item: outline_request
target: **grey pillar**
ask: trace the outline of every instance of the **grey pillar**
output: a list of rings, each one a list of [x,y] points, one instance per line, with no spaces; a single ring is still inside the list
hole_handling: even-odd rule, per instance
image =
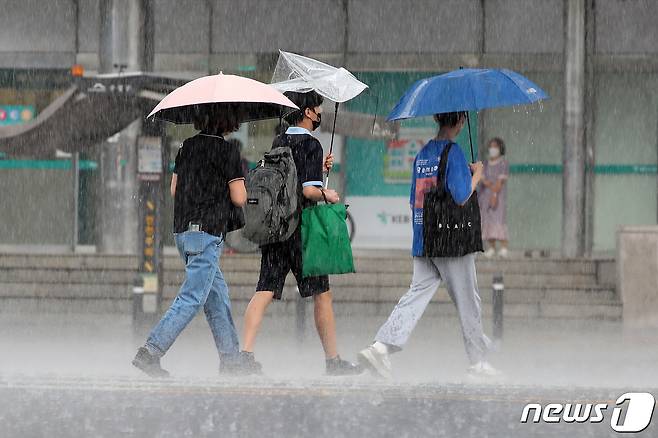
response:
[[[594,37],[596,30],[595,25],[594,6],[595,0],[586,0],[586,16],[585,53],[585,73],[586,77],[585,86],[585,135],[586,162],[585,205],[585,234],[584,253],[587,257],[592,255],[594,239],[595,179],[595,174],[594,170],[596,162],[595,131],[596,124],[595,109],[597,105],[596,90],[596,75],[594,63],[595,42]]]
[[[99,46],[100,68],[101,73],[119,72],[119,66],[123,65],[126,71],[137,71],[143,69],[145,46],[145,35],[147,8],[147,0],[100,0],[100,42]]]
[[[575,257],[584,255],[585,245],[585,114],[584,108],[585,88],[585,32],[586,0],[566,0],[565,75],[565,92],[563,170],[563,212],[562,235],[562,255],[566,257]]]
[[[478,112],[477,122],[478,142],[476,146],[477,150],[477,161],[483,161],[487,159],[488,154],[487,147],[487,143],[490,133],[485,118],[486,110]],[[486,0],[480,0],[479,11],[480,9],[478,32],[478,46],[477,50],[478,60],[478,65],[483,66],[483,58],[485,50],[486,8]]]
[[[137,148],[136,143],[141,131],[141,121],[136,121],[117,136],[101,144],[99,158],[101,174],[99,192],[99,202],[97,210],[97,244],[99,252],[108,253],[135,254],[137,250],[137,189],[136,174]],[[143,70],[145,63],[145,29],[147,29],[147,0],[100,0],[101,17],[99,53],[101,73],[117,73]]]
[[[71,163],[73,184],[72,185],[72,202],[73,206],[72,219],[72,229],[71,248],[71,252],[75,254],[79,236],[79,203],[80,179],[79,152],[74,152],[72,155],[72,159]]]

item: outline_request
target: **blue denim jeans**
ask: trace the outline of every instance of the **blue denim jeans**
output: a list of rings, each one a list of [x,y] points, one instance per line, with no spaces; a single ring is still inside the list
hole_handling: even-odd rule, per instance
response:
[[[219,260],[224,243],[222,238],[200,231],[188,231],[174,235],[178,251],[185,264],[186,277],[175,299],[160,321],[152,330],[145,345],[154,354],[161,356],[165,354],[183,330],[199,311],[203,308],[221,359],[233,359],[239,353],[239,343],[231,312],[231,306],[228,288],[219,266]]]

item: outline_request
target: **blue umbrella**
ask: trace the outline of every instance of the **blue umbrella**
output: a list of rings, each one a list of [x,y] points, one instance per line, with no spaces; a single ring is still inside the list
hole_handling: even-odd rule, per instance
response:
[[[530,104],[550,97],[544,91],[531,81],[518,73],[504,69],[469,69],[456,70],[440,75],[417,81],[403,96],[388,116],[389,121],[433,115],[439,113],[462,111],[476,111],[488,108],[525,104]],[[470,119],[467,119],[469,132],[470,141]],[[471,140],[471,154],[474,155]]]

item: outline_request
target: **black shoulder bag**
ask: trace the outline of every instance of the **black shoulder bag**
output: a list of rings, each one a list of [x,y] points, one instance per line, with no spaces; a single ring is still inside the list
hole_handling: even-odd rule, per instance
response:
[[[461,206],[455,202],[446,188],[446,172],[449,150],[455,143],[448,143],[441,154],[437,181],[437,185],[425,194],[423,212],[424,256],[429,257],[460,257],[475,252],[482,251],[481,223],[479,206],[476,193],[472,193],[465,205]]]

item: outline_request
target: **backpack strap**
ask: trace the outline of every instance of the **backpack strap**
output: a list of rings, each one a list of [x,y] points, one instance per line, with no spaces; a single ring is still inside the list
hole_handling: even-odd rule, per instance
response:
[[[451,148],[454,143],[450,141],[444,148],[440,156],[439,169],[437,176],[437,182],[438,188],[441,193],[445,192],[446,188],[446,177],[448,157]]]

